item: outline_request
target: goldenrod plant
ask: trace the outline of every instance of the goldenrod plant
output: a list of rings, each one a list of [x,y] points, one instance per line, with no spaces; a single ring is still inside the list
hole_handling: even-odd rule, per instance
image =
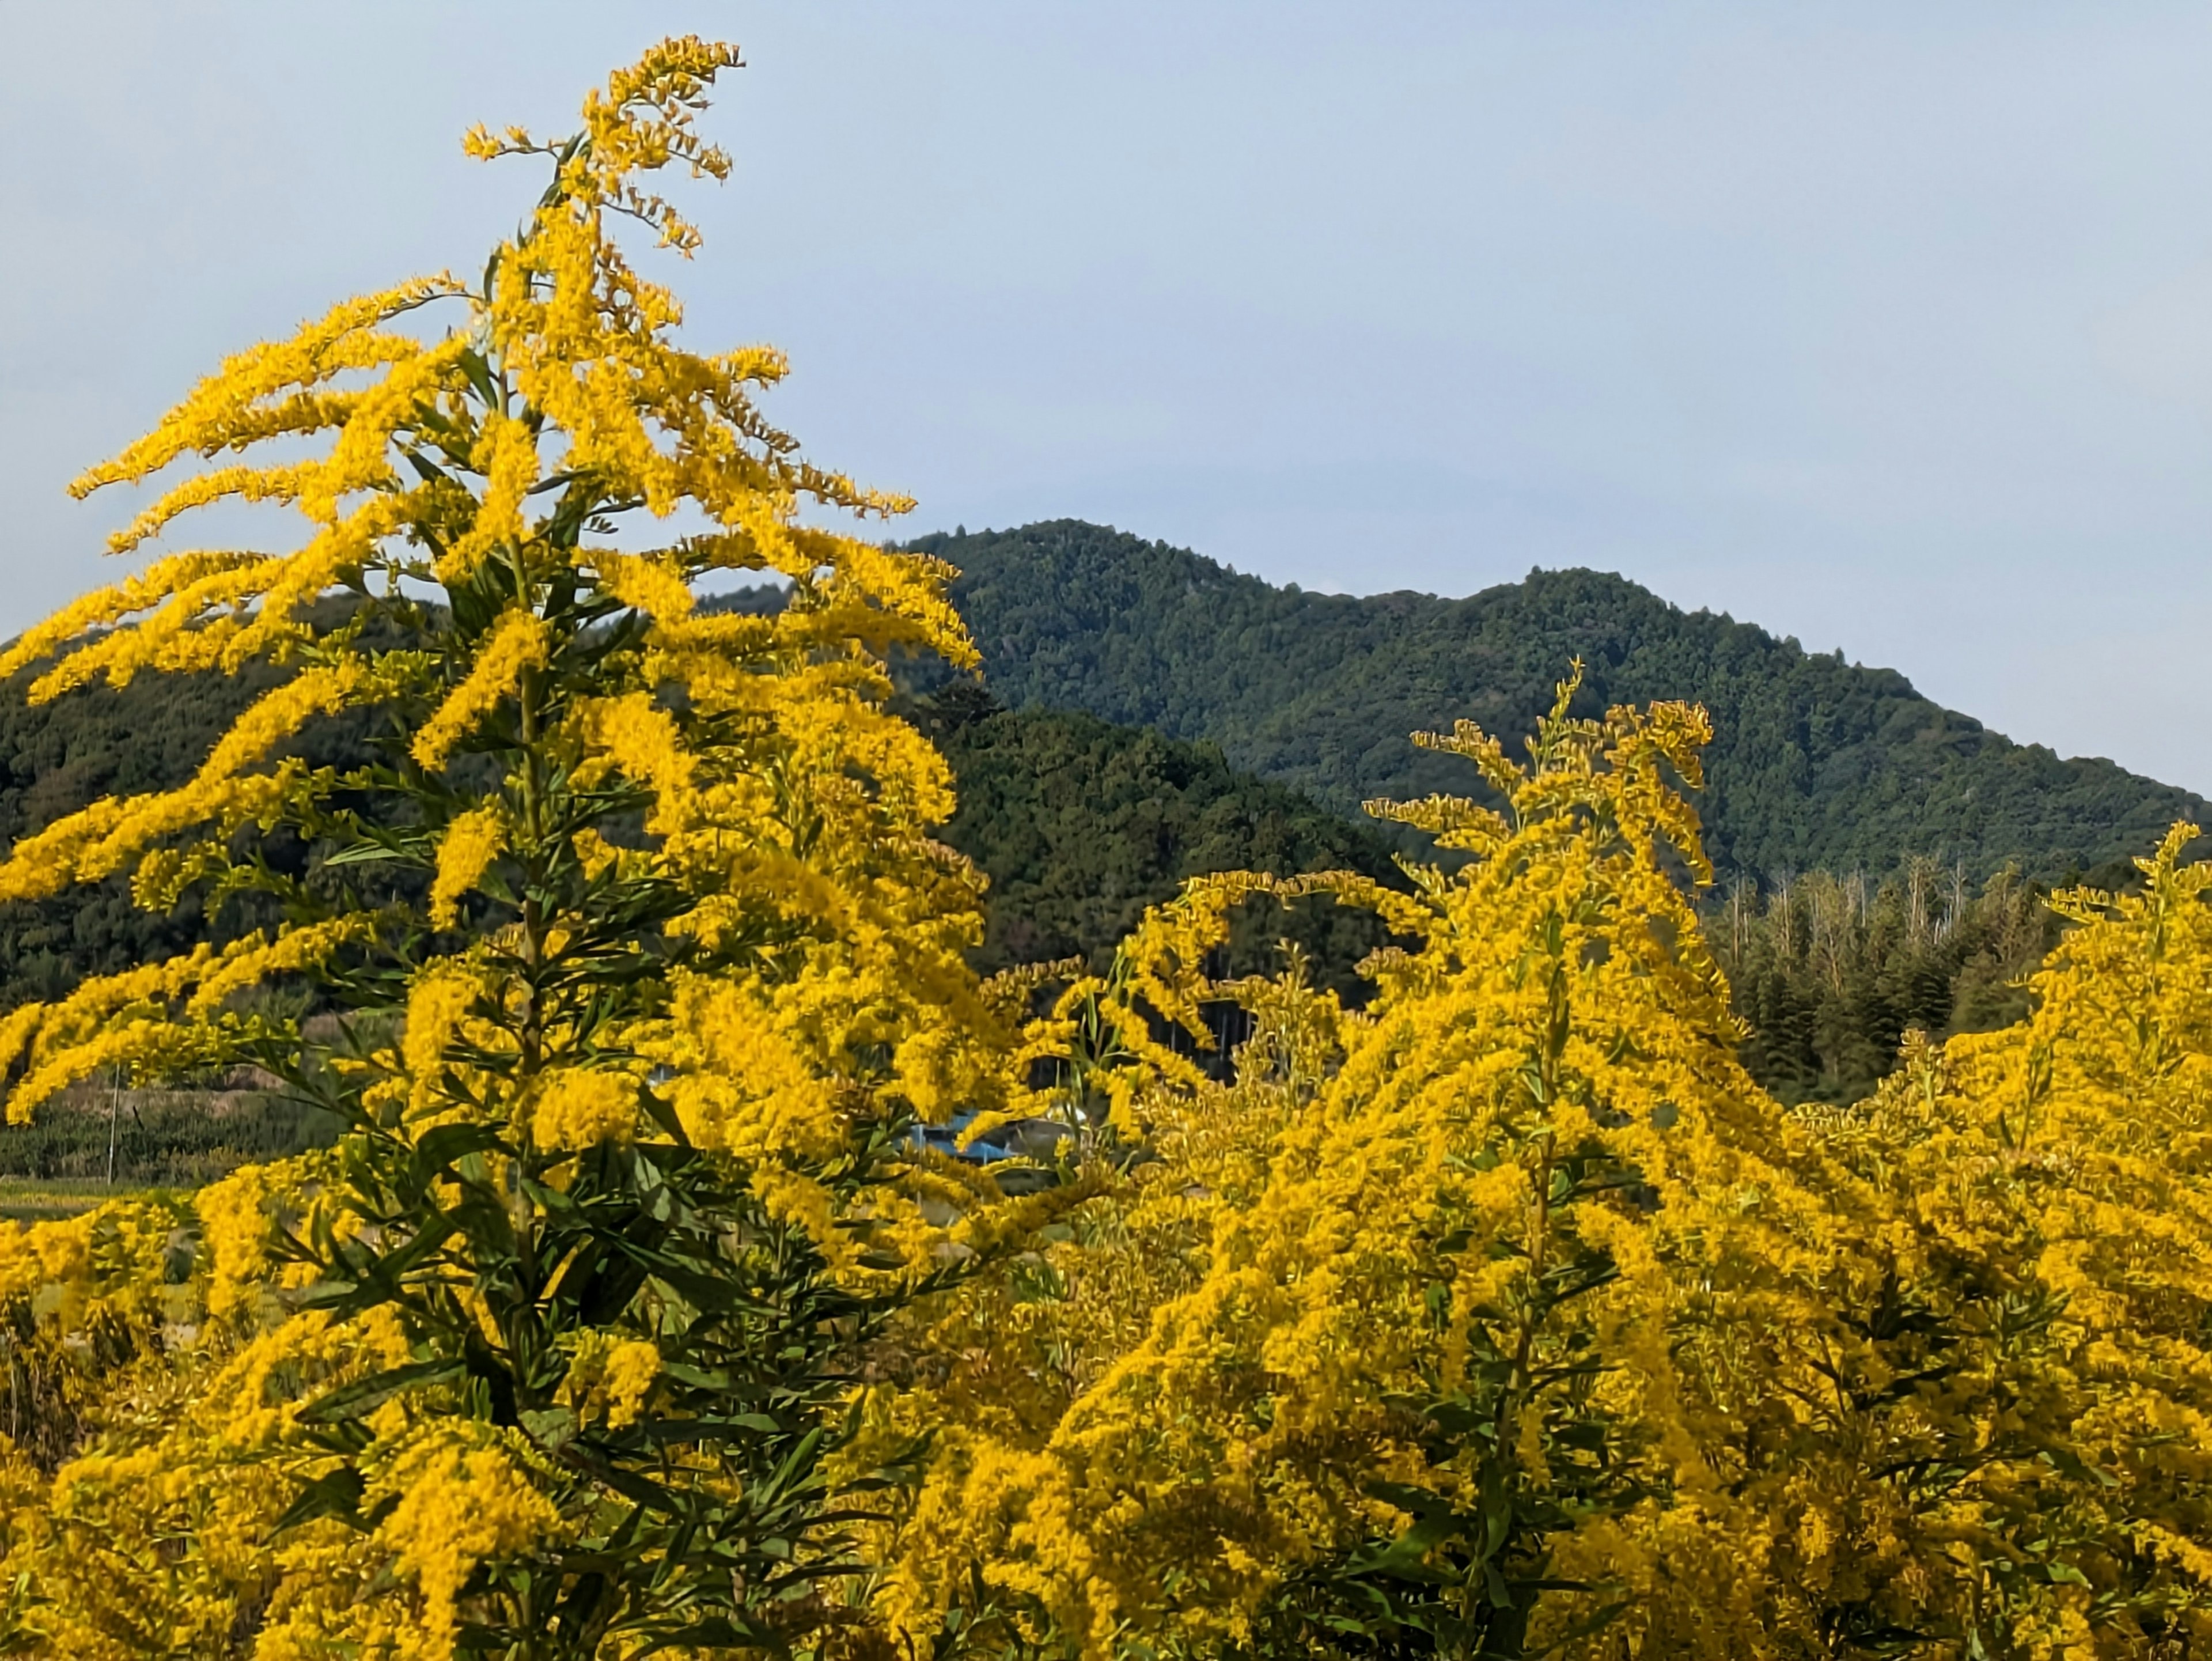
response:
[[[2053,902],[2073,927],[2028,985],[2033,1010],[2014,1026],[1935,1046],[1910,1036],[1901,1068],[1870,1099],[1846,1110],[1807,1110],[1841,1170],[1833,1201],[1852,1244],[1880,1274],[1870,1296],[1848,1312],[1863,1342],[1788,1421],[1775,1415],[1745,1441],[1795,1517],[1793,1578],[1841,1640],[1959,1654],[2183,1656],[2203,1653],[2212,1635],[2212,865],[2182,862],[2197,827],[2183,824],[2142,861],[2140,892],[2067,891]]]
[[[974,660],[937,562],[818,525],[904,507],[805,462],[757,405],[781,359],[682,348],[674,298],[632,269],[613,234],[626,222],[684,254],[697,235],[644,181],[671,166],[725,173],[691,123],[731,48],[669,40],[591,97],[573,138],[472,135],[478,155],[537,157],[552,183],[473,286],[441,275],[363,300],[232,361],[83,490],[205,460],[115,538],[135,552],[192,508],[238,499],[305,515],[293,552],[173,551],[22,637],[0,664],[38,668],[35,692],[268,661],[283,671],[179,790],[101,800],[21,840],[0,863],[0,898],[125,874],[149,909],[191,895],[242,933],[0,1015],[9,1116],[103,1072],[141,1080],[254,1067],[344,1125],[335,1147],[0,1236],[0,1654],[372,1661],[672,1656],[1214,1658],[2178,1659],[2212,1649],[2212,885],[2177,827],[2129,895],[2075,891],[2017,1024],[1906,1051],[1869,1100],[1790,1109],[1758,1088],[1690,894],[1709,877],[1692,808],[1707,716],[1675,703],[1577,716],[1571,677],[1520,761],[1472,726],[1419,741],[1473,764],[1480,794],[1374,808],[1431,837],[1455,864],[1407,862],[1404,891],[1354,875],[1203,877],[1033,1020],[1050,968],[978,982],[979,877],[930,836],[952,806],[943,760],[890,706],[893,650]],[[1305,975],[1219,979],[1232,911],[1314,892],[1375,910],[1390,932],[1358,1010]],[[702,611],[701,583],[729,571],[776,573],[792,600],[774,617]],[[375,734],[370,765],[316,764],[323,722]]]
[[[1291,982],[1237,989],[1261,1019],[1232,1085],[1161,1063],[1123,1110],[1159,1153],[1112,1225],[1131,1249],[1060,1254],[1068,1315],[1044,1320],[1018,1280],[952,1348],[977,1358],[940,1388],[939,1457],[910,1515],[897,1589],[924,1621],[988,1589],[993,1608],[1028,1637],[1099,1654],[1135,1640],[1189,1651],[1328,1653],[1348,1643],[1462,1656],[1532,1654],[1633,1602],[1636,1566],[1587,1543],[1619,1540],[1697,1456],[1668,1325],[1692,1275],[1758,1275],[1818,1249],[1819,1207],[1760,1152],[1784,1127],[1735,1066],[1725,991],[1660,846],[1699,865],[1694,822],[1666,776],[1696,779],[1703,715],[1675,705],[1585,721],[1569,716],[1570,681],[1521,769],[1472,727],[1425,741],[1472,759],[1507,809],[1450,798],[1378,808],[1471,856],[1456,874],[1417,867],[1413,897],[1372,896],[1413,944],[1374,965],[1380,993],[1359,1018]],[[1201,925],[1241,885],[1200,882],[1186,904],[1188,944],[1164,926],[1136,949],[1188,965],[1206,944]],[[908,1434],[927,1404],[908,1391],[883,1415],[886,1431]],[[1720,1564],[1687,1536],[1705,1574]]]
[[[2146,867],[2143,897],[2067,897],[2075,930],[2034,983],[2035,1014],[2020,1027],[1936,1049],[1916,1037],[1897,1080],[1859,1109],[1789,1111],[1755,1088],[1734,1057],[1739,1030],[1678,878],[1703,873],[1695,823],[1674,787],[1695,783],[1703,715],[1677,706],[1571,719],[1569,683],[1521,767],[1473,728],[1428,742],[1474,760],[1505,812],[1461,799],[1376,806],[1472,856],[1455,875],[1419,867],[1412,900],[1371,895],[1411,943],[1373,964],[1379,995],[1357,1016],[1298,977],[1212,986],[1196,970],[1246,880],[1200,880],[1139,938],[1157,1003],[1233,997],[1257,1023],[1228,1083],[1154,1052],[1116,1104],[1153,1157],[1006,1274],[980,1278],[935,1311],[939,1380],[871,1403],[886,1446],[927,1427],[937,1453],[897,1522],[878,1534],[894,1619],[987,1654],[1534,1657],[2185,1656],[2212,1637],[2212,1445],[2204,1415],[2212,1374],[2212,1199],[2200,1146],[2212,1125],[2212,917],[2176,836]]]
[[[994,1188],[916,1148],[908,1125],[1025,1099],[1020,1019],[969,972],[981,879],[928,834],[952,806],[944,762],[886,703],[892,647],[973,661],[937,562],[819,526],[825,513],[879,518],[908,505],[807,462],[759,406],[786,365],[764,347],[706,356],[678,344],[677,300],[633,267],[615,234],[626,224],[687,255],[697,233],[643,182],[672,166],[720,179],[730,165],[692,122],[734,49],[686,38],[661,44],[587,100],[573,137],[470,134],[472,155],[535,161],[550,173],[542,199],[471,285],[442,274],[343,304],[286,340],[236,356],[78,492],[166,477],[112,549],[138,553],[198,507],[232,501],[296,509],[306,528],[293,552],[171,551],[21,637],[4,662],[42,667],[33,693],[272,660],[289,672],[238,719],[181,789],[99,801],[21,841],[0,867],[0,894],[20,899],[125,871],[140,904],[259,905],[271,925],[12,1011],[0,1025],[11,1119],[104,1068],[139,1079],[255,1066],[346,1125],[331,1151],[240,1171],[191,1207],[124,1204],[80,1222],[0,1237],[0,1271],[46,1404],[46,1439],[18,1433],[4,1453],[15,1646],[58,1656],[567,1656],[839,1645],[863,1617],[847,1539],[883,1476],[823,1476],[886,1314],[1029,1211],[994,1210]],[[726,572],[780,575],[792,602],[775,618],[701,613],[697,585]],[[300,746],[331,719],[368,725],[378,759],[348,770],[313,766]],[[303,981],[319,989],[324,1037],[256,989]]]

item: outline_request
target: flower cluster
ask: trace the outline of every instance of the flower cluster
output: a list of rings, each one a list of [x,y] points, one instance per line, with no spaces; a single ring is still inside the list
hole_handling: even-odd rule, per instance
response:
[[[28,898],[124,872],[143,906],[246,904],[275,925],[82,985],[0,1019],[0,1073],[15,1118],[100,1068],[144,1078],[255,1066],[346,1126],[331,1152],[243,1171],[169,1214],[140,1204],[0,1238],[0,1293],[36,1385],[35,1434],[0,1445],[9,1516],[0,1582],[19,1588],[0,1648],[80,1655],[561,1656],[792,1642],[843,1629],[850,1517],[826,1465],[885,1321],[959,1252],[997,1250],[1052,1209],[938,1169],[907,1127],[1032,1100],[1023,1013],[986,992],[962,956],[980,937],[981,878],[930,836],[952,807],[945,764],[888,705],[892,648],[974,661],[936,562],[818,526],[819,511],[880,517],[907,505],[808,462],[757,404],[786,366],[764,349],[704,356],[677,344],[675,298],[633,269],[617,232],[639,220],[686,252],[696,234],[639,181],[667,165],[726,173],[691,123],[731,47],[668,40],[586,100],[581,132],[557,143],[471,137],[473,153],[548,157],[552,186],[473,289],[442,275],[341,305],[288,340],[237,356],[79,490],[143,481],[199,458],[112,542],[137,551],[197,507],[233,500],[297,508],[307,530],[289,553],[171,553],[26,634],[4,655],[44,699],[94,681],[273,663],[284,671],[179,788],[101,800],[23,839],[0,862],[0,897]],[[714,615],[694,599],[702,578],[773,573],[790,591],[775,616]],[[312,765],[316,729],[336,720],[384,734],[370,765]],[[618,526],[682,515],[704,528],[645,552]],[[313,1022],[258,992],[273,981],[311,988]]]
[[[970,1287],[914,1340],[945,1361],[931,1388],[871,1396],[876,1436],[929,1436],[937,1455],[905,1511],[873,1543],[890,1567],[888,1614],[912,1640],[1073,1654],[1316,1654],[1349,1642],[1451,1653],[1793,1657],[1830,1652],[2150,1657],[2212,1633],[2212,1318],[2203,1152],[2212,1104],[2212,867],[2181,865],[2185,826],[2144,867],[2144,894],[2061,897],[2076,928],[2034,983],[2035,1013],[2021,1026],[1937,1047],[1916,1036],[1891,1084],[1857,1109],[1784,1111],[1741,1073],[1726,993],[1674,873],[1702,871],[1695,821],[1670,781],[1695,783],[1703,715],[1673,706],[1573,719],[1570,681],[1521,768],[1473,728],[1428,741],[1474,759],[1493,795],[1376,807],[1473,856],[1454,873],[1416,866],[1388,915],[1410,945],[1377,955],[1376,998],[1356,1015],[1299,979],[1214,985],[1200,971],[1221,906],[1266,885],[1207,879],[1147,921],[1109,986],[1123,1073],[1112,1108],[1149,1155],[1035,1256]],[[1255,1023],[1226,1081],[1142,1036],[1142,1008],[1171,1018],[1229,997]]]

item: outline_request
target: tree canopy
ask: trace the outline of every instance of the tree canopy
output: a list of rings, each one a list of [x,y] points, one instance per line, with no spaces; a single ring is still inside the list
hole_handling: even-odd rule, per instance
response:
[[[1901,674],[1853,666],[1719,615],[1685,612],[1621,578],[1586,570],[1544,571],[1456,601],[1409,592],[1358,597],[1282,589],[1189,552],[1079,521],[1058,520],[1004,532],[923,537],[911,545],[960,569],[953,593],[975,636],[988,681],[1008,704],[1083,709],[1109,721],[1218,744],[1232,763],[1352,815],[1364,800],[1459,788],[1445,766],[1411,745],[1407,734],[1467,718],[1501,733],[1529,729],[1563,665],[1584,663],[1581,711],[1674,697],[1702,703],[1716,729],[1699,806],[1712,858],[1723,873],[1767,879],[1812,870],[1887,872],[1910,855],[1962,862],[1977,879],[2014,864],[2028,878],[2053,880],[2127,861],[2178,818],[2203,819],[2203,800],[2098,760],[2063,760],[2041,746],[2015,744],[1917,695]]]

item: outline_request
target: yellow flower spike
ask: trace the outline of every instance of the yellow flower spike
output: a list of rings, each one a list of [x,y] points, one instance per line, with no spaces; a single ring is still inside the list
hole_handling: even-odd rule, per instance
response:
[[[550,640],[544,621],[530,611],[511,611],[487,635],[466,677],[455,686],[416,737],[411,751],[417,764],[431,772],[443,768],[453,751],[499,703],[516,692],[520,678],[526,672],[545,666]]]
[[[346,707],[365,677],[360,665],[349,663],[306,671],[264,696],[241,715],[219,741],[198,775],[200,783],[212,783],[261,760],[278,744],[292,737],[315,715],[330,715]]]
[[[269,1290],[275,1262],[269,1248],[286,1208],[306,1209],[306,1192],[334,1174],[328,1155],[310,1155],[293,1159],[246,1166],[200,1191],[194,1202],[210,1260],[207,1294],[210,1311],[222,1317],[249,1305]]]
[[[656,1345],[639,1340],[618,1345],[608,1356],[605,1373],[609,1424],[619,1427],[634,1422],[641,1412],[653,1383],[661,1370],[661,1359]]]
[[[573,1347],[569,1367],[555,1396],[585,1419],[602,1418],[617,1429],[636,1421],[663,1367],[658,1346],[646,1340],[623,1340],[604,1331],[582,1334]]]
[[[582,1150],[609,1141],[629,1141],[635,1133],[639,1117],[640,1082],[633,1075],[609,1071],[563,1070],[542,1085],[531,1114],[531,1135],[537,1147],[545,1150]]]
[[[447,960],[435,963],[417,976],[410,991],[401,1052],[402,1063],[410,1074],[425,1080],[442,1065],[445,1052],[470,1011],[484,995],[484,976],[481,969],[470,962]]]
[[[311,466],[261,467],[240,465],[201,473],[171,488],[108,540],[108,552],[119,555],[129,553],[160,533],[174,520],[191,510],[234,498],[246,503],[273,502],[289,505],[299,502],[314,474]]]
[[[540,470],[537,438],[526,423],[495,411],[487,416],[471,459],[488,483],[469,531],[438,559],[436,569],[441,581],[454,584],[466,579],[480,562],[497,548],[520,541],[527,533],[521,511],[530,489],[538,482]]]
[[[450,276],[441,274],[341,303],[285,343],[259,346],[227,360],[219,374],[203,381],[189,399],[166,415],[154,433],[136,442],[113,460],[88,471],[70,485],[71,495],[82,497],[105,485],[146,478],[189,451],[209,456],[235,443],[234,424],[260,400],[303,383],[313,386],[347,370],[371,368],[412,356],[422,350],[419,343],[403,336],[378,333],[378,326],[434,300],[465,293]]]
[[[598,830],[586,828],[577,832],[571,839],[572,846],[580,865],[588,878],[596,879],[621,864],[625,851],[611,843]]]
[[[656,707],[650,695],[636,691],[615,699],[593,701],[581,712],[585,744],[603,754],[635,781],[653,790],[661,800],[657,813],[665,824],[679,824],[697,761],[686,751],[676,724],[667,712]]]
[[[377,1530],[377,1541],[395,1551],[398,1567],[422,1590],[421,1627],[401,1653],[443,1658],[454,1654],[459,1595],[473,1570],[488,1556],[513,1554],[561,1531],[561,1517],[528,1480],[505,1439],[489,1428],[472,1433],[442,1426],[410,1439],[381,1477],[377,1488],[397,1502]]]
[[[608,589],[625,605],[649,617],[660,625],[680,624],[690,617],[696,601],[680,566],[648,556],[630,556],[613,550],[592,549],[578,556],[596,568]]]
[[[227,578],[268,565],[268,557],[253,553],[217,551],[192,551],[165,556],[125,581],[88,593],[40,624],[21,633],[0,655],[0,675],[7,675],[39,660],[58,646],[157,604],[206,580]]]
[[[429,916],[433,928],[449,930],[459,925],[459,900],[474,889],[505,848],[505,830],[502,812],[494,805],[461,813],[448,825],[439,844],[434,875],[429,895]]]
[[[192,1019],[210,1017],[238,992],[263,983],[274,976],[298,974],[319,968],[344,946],[373,937],[375,919],[368,914],[354,914],[288,930],[270,941],[258,931],[224,950],[210,972],[201,978],[185,1006],[185,1013]]]

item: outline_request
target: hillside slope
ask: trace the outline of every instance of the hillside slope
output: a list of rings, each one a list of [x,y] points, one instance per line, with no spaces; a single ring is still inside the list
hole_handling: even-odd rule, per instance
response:
[[[1354,598],[1279,588],[1186,551],[1066,520],[1007,532],[928,536],[910,545],[943,556],[964,572],[954,592],[984,654],[987,681],[1006,703],[1080,709],[1109,721],[1218,744],[1231,762],[1351,813],[1363,799],[1470,789],[1464,764],[1415,750],[1406,735],[1468,717],[1513,743],[1528,730],[1571,658],[1585,660],[1587,708],[1672,697],[1704,703],[1717,727],[1700,807],[1716,864],[1737,873],[1766,874],[1816,867],[1889,869],[1907,854],[1961,861],[1978,875],[2017,861],[2029,875],[2052,879],[2147,851],[2174,818],[2204,817],[2203,799],[2095,759],[2063,760],[2040,745],[2017,744],[1918,695],[1902,675],[1818,654],[1724,616],[1681,611],[1624,578],[1583,570],[1546,572],[1456,601],[1409,592]]]
[[[1214,748],[1110,726],[1079,713],[1004,710],[968,686],[909,708],[945,752],[956,776],[960,811],[942,834],[991,878],[979,968],[1081,955],[1100,968],[1146,906],[1172,897],[1183,878],[1216,869],[1261,869],[1277,874],[1344,867],[1396,881],[1387,846],[1373,828],[1352,823],[1290,790],[1237,772]],[[42,707],[26,703],[28,672],[0,682],[0,848],[108,792],[171,788],[191,776],[222,731],[277,674],[260,666],[239,678],[143,676],[126,688],[83,687]],[[232,907],[210,924],[192,899],[174,913],[155,915],[134,908],[121,875],[41,901],[0,904],[0,1008],[63,994],[81,978],[234,936],[252,922]],[[1306,902],[1291,916],[1254,907],[1231,956],[1238,972],[1273,965],[1274,939],[1285,934],[1309,949],[1324,978],[1350,992],[1358,987],[1350,968],[1387,937],[1368,917],[1321,902]],[[368,755],[360,732],[328,721],[312,729],[305,750],[318,764],[358,765]]]
[[[1403,882],[1376,828],[1349,822],[1296,792],[1235,770],[1213,745],[1182,743],[1072,712],[1003,709],[975,688],[957,684],[936,700],[921,700],[912,713],[951,763],[957,782],[959,809],[942,834],[989,876],[985,943],[975,960],[985,970],[1079,954],[1101,970],[1146,907],[1171,897],[1185,877],[1241,868],[1280,875],[1347,868],[1396,885]],[[1276,967],[1275,941],[1288,937],[1310,953],[1320,978],[1353,997],[1364,997],[1352,966],[1389,938],[1371,916],[1312,896],[1290,911],[1255,905],[1238,916],[1224,970],[1243,974]]]

